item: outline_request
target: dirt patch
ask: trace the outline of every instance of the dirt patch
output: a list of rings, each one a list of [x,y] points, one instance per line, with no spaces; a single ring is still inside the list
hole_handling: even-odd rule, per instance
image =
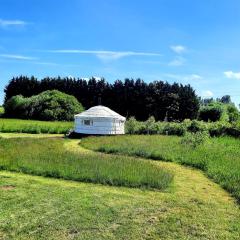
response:
[[[5,191],[15,189],[15,186],[11,185],[3,185],[5,186],[0,186],[1,191],[2,190],[7,190]]]

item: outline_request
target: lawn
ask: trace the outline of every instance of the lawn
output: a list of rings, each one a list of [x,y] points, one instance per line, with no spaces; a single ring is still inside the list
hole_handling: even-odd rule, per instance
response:
[[[211,178],[232,194],[240,201],[240,140],[238,139],[228,137],[212,138],[205,144],[194,149],[190,146],[187,146],[180,143],[181,138],[173,136],[162,136],[156,135],[152,136],[142,135],[129,136],[102,137],[93,137],[87,138],[82,141],[82,146],[86,147],[86,148],[107,153],[115,153],[136,156],[158,160],[171,161],[186,165],[192,166],[202,170]]]
[[[154,161],[150,159],[144,159],[137,157],[100,153],[82,147],[89,147],[92,142],[96,144],[92,149],[97,150],[101,142],[101,147],[106,146],[112,141],[112,146],[123,146],[123,138],[133,151],[140,139],[148,145],[140,149],[144,151],[151,145],[156,146],[156,138],[147,139],[148,136],[134,136],[86,138],[79,144],[79,140],[67,140],[58,135],[51,135],[15,134],[6,134],[2,133],[0,141],[0,165],[2,169],[0,173],[0,239],[87,239],[167,239],[171,240],[180,239],[239,239],[240,231],[240,211],[239,206],[233,198],[217,184],[208,179],[201,171],[170,162]],[[16,172],[30,173],[30,175]]]
[[[12,239],[16,240],[25,239],[63,239],[93,239],[167,239],[171,240],[180,239],[216,239],[220,240],[231,239],[239,239],[240,229],[240,212],[238,207],[230,196],[217,185],[209,180],[200,172],[170,163],[157,163],[172,169],[175,174],[174,186],[167,192],[163,192],[133,188],[107,186],[96,184],[75,182],[63,180],[59,180],[2,171],[0,173],[0,239]]]
[[[139,187],[156,188],[162,190],[167,188],[173,179],[173,174],[168,170],[157,166],[153,162],[149,162],[132,157],[111,156],[92,152],[82,152],[78,153],[69,150],[71,147],[71,143],[79,143],[75,140],[68,140],[57,137],[55,138],[22,138],[0,139],[0,169],[27,173],[37,175],[81,181],[86,182],[91,182],[119,186]]]
[[[0,118],[0,132],[5,133],[25,133],[38,134],[42,133],[55,134],[64,134],[68,132],[69,130],[73,128],[73,122],[56,122],[44,121],[28,120],[14,119],[10,119]]]

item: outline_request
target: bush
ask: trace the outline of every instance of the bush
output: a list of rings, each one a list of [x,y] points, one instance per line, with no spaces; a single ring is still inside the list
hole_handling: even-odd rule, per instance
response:
[[[209,139],[209,135],[207,131],[198,131],[200,132],[190,133],[188,132],[181,140],[181,144],[194,148],[195,148],[203,144]]]
[[[82,105],[78,102],[76,98],[56,90],[46,91],[38,95],[29,98],[25,98],[20,95],[13,97],[6,102],[5,107],[5,116],[8,117],[13,118],[30,119],[52,121],[69,121],[73,120],[75,114],[83,111]]]
[[[168,135],[174,135],[181,136],[185,135],[186,131],[186,126],[185,128],[184,124],[180,123],[166,123],[163,129],[163,134]]]
[[[215,137],[223,136],[228,134],[227,131],[228,128],[232,126],[227,122],[216,122],[214,123],[209,123],[208,125],[208,129],[210,136]]]
[[[127,121],[125,126],[127,134],[151,134],[172,135],[183,136],[187,133],[191,133],[206,132],[212,137],[219,136],[227,136],[240,137],[240,121],[231,123],[222,121],[205,123],[207,122],[192,120],[194,121],[188,120],[184,120],[186,121],[180,123],[172,122],[155,122],[154,118],[150,117],[147,121],[143,122],[138,122],[135,118],[131,118]]]
[[[4,114],[4,107],[0,106],[0,116],[1,118]]]
[[[202,120],[206,122],[212,121],[210,122],[215,122],[220,120],[224,111],[222,104],[218,103],[212,103],[208,105],[201,108],[199,112],[199,120]]]
[[[191,121],[187,127],[187,131],[190,132],[194,133],[199,132],[207,131],[207,125],[203,122],[194,120],[192,121]]]
[[[226,135],[232,136],[235,137],[240,137],[240,122],[236,122],[230,125],[226,128]]]
[[[125,129],[126,133],[132,134],[136,134],[138,131],[138,127],[139,123],[134,117],[130,117],[126,123],[125,125]]]
[[[156,134],[157,132],[157,128],[155,122],[156,124],[155,119],[152,115],[145,123],[145,129],[147,134]]]
[[[228,104],[226,108],[229,119],[229,122],[237,122],[239,119],[240,115],[238,110],[234,104]]]

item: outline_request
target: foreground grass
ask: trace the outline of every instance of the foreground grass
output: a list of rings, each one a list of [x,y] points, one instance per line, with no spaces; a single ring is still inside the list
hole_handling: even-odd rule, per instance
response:
[[[169,167],[175,174],[175,181],[170,191],[164,192],[125,188],[120,188],[88,183],[82,183],[52,179],[2,171],[0,173],[0,239],[41,239],[82,239],[86,240],[91,239],[170,239],[195,239],[239,239],[240,229],[240,210],[229,195],[217,185],[209,180],[200,172],[170,163],[155,163],[161,167]]]
[[[53,139],[45,138],[16,138],[6,139],[2,138],[0,141],[0,169],[6,170],[17,171],[37,175],[81,181],[98,183],[119,186],[157,188],[161,190],[167,188],[172,181],[174,175],[168,170],[157,166],[150,162],[131,157],[112,156],[91,152],[76,153],[65,148],[65,144],[72,141],[58,138]],[[77,140],[71,140],[74,142]]]
[[[38,134],[42,133],[55,134],[64,134],[68,132],[69,130],[73,128],[73,122],[58,122],[40,121],[30,120],[12,119],[8,119],[0,118],[0,132],[5,133],[25,133]]]
[[[98,138],[96,137],[87,138],[82,141],[82,145],[87,148],[97,151],[109,153],[119,153],[134,156],[138,156],[158,160],[171,161],[192,166],[200,169],[206,172],[208,176],[209,176],[235,196],[240,201],[240,140],[228,137],[216,138],[212,138],[207,144],[198,147],[194,149],[189,146],[182,145],[180,142],[181,138],[170,136],[140,136],[134,135],[136,136],[127,136],[105,137]]]

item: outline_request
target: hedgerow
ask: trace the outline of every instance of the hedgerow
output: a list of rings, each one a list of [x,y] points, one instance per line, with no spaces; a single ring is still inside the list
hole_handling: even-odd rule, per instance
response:
[[[203,132],[207,132],[211,137],[226,136],[240,137],[240,122],[235,122],[231,123],[222,121],[214,122],[208,122],[193,120],[186,120],[182,122],[165,122],[155,121],[153,117],[149,118],[147,121],[143,122],[138,121],[132,117],[125,123],[125,130],[127,134],[148,134],[152,135],[156,134],[165,135],[171,135],[184,136],[188,132],[192,133]]]

